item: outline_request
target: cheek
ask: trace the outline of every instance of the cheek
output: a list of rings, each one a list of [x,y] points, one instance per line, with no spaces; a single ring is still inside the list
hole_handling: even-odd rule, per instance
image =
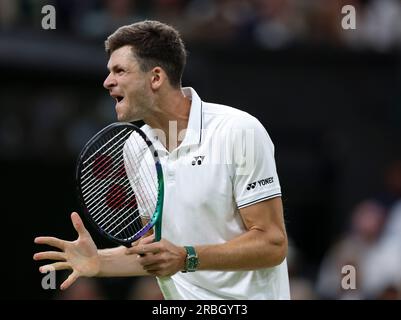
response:
[[[140,85],[142,86],[136,88],[133,97],[136,100],[134,100],[138,105],[145,106],[149,105],[149,99],[150,95],[149,92],[149,88],[144,84]]]
[[[143,97],[144,91],[143,86],[135,82],[133,82],[130,86],[127,91],[128,92],[128,96],[131,101],[135,101],[141,99],[142,95]]]
[[[147,83],[146,79],[140,79],[136,78],[131,80],[130,82],[125,83],[125,92],[127,100],[127,105],[128,105],[136,110],[145,106],[149,105],[149,97],[151,92],[149,92],[150,89]]]

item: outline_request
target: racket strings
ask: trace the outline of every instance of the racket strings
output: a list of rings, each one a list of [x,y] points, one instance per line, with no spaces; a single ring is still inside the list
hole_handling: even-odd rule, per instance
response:
[[[107,140],[105,144],[102,143],[102,146],[87,159],[83,162],[84,165],[92,158],[96,155],[103,155],[107,154],[108,151],[113,148],[118,151],[119,147],[121,147],[122,149],[123,143],[124,142],[125,142],[127,137],[129,136],[130,132],[128,132],[117,141],[112,144],[108,149],[101,153],[100,154],[100,150],[104,148],[108,144],[113,141],[116,136],[108,140]],[[89,169],[90,169],[92,165],[96,164],[96,157],[95,160],[89,165],[82,170],[83,174],[81,178],[83,184],[87,180],[85,179],[90,177],[89,173],[90,174],[91,173]],[[103,166],[100,166],[95,170],[100,171],[101,170]],[[88,170],[88,172],[84,173],[84,172]]]
[[[141,136],[134,131],[130,138],[125,145],[126,149],[124,154],[126,162],[126,169],[131,182],[132,189],[136,191],[136,200],[140,209],[140,218],[145,217],[149,219],[156,209],[157,201],[157,188],[158,183],[157,178],[157,174],[155,170],[154,160],[151,151]],[[116,233],[116,235],[127,228],[133,229],[142,227],[142,221],[138,221],[136,219],[126,225],[126,226]],[[131,225],[135,223],[135,227]]]
[[[113,182],[120,183],[126,179],[126,176],[123,174],[118,175],[119,170],[123,170],[123,157],[118,157],[118,153],[121,153],[124,145],[125,140],[119,140],[119,145],[113,144],[114,149],[108,154],[102,154],[97,158],[87,167],[82,171],[86,171],[88,168],[92,167],[92,175],[88,177],[81,182],[84,186],[81,191],[84,197],[89,196],[87,191],[91,191],[91,197],[98,195],[102,190],[102,188],[107,187]],[[116,177],[120,176],[120,179],[118,181],[107,179],[105,179],[111,177]],[[96,199],[89,200],[91,198],[86,198],[90,201],[86,204],[90,205]],[[90,178],[92,182],[86,183]],[[117,161],[112,158],[120,158]],[[103,182],[99,183],[99,179],[103,180]],[[96,183],[96,189],[92,188]],[[107,151],[111,150],[109,148]],[[107,143],[110,141],[109,139]]]
[[[144,222],[141,218],[145,217],[149,219],[156,209],[158,180],[153,155],[143,137],[134,131],[125,128],[118,133],[113,132],[99,140],[94,146],[95,151],[82,163],[86,164],[81,171],[81,192],[89,213],[99,228],[113,237],[127,241],[131,239],[144,228]]]
[[[85,189],[82,190],[83,194],[86,195],[88,190],[96,183],[98,178],[92,177],[91,176],[92,181],[91,179],[92,182],[87,184],[85,188]],[[121,160],[120,159],[119,163],[115,164],[117,165],[115,169],[113,171],[109,172],[110,176],[117,176],[116,173],[120,170],[119,166],[123,164],[123,161]],[[103,178],[104,182],[98,185],[98,187],[101,187],[109,181]],[[106,162],[105,160],[104,162]]]
[[[104,173],[101,174],[99,171],[102,167],[103,169],[106,162],[110,163],[110,158],[103,155],[103,157],[100,161],[99,165],[95,166],[99,169],[93,171],[94,175],[92,175],[92,182],[87,184],[82,189],[83,196],[86,197],[88,194],[88,190],[92,190],[91,197],[94,197],[102,193],[102,188],[106,187],[107,189],[113,181],[110,181],[106,179],[100,184],[95,176],[104,176]],[[114,171],[108,172],[107,176],[118,176],[117,174],[120,170],[124,171],[124,161],[123,157],[119,157],[120,159],[117,163],[114,160]],[[124,144],[120,144],[119,148],[115,148],[115,151],[110,153],[110,157],[116,156],[116,153],[121,152]],[[120,183],[126,179],[126,174],[120,174],[121,178],[115,183]],[[99,198],[94,198],[90,201],[88,197],[88,206]],[[91,189],[96,183],[97,185],[96,191]],[[88,180],[86,180],[81,183],[84,183]],[[105,171],[109,171],[111,170],[103,170]]]
[[[133,157],[131,155],[135,153],[136,150],[140,150],[141,146],[139,144],[143,141],[136,139],[128,140],[126,145],[127,149],[127,153],[131,156],[127,156],[127,170],[130,175],[131,180],[138,182],[131,184],[134,189],[136,185],[139,190],[137,199],[141,205],[142,210],[141,214],[143,217],[150,218],[150,215],[155,211],[157,202],[157,192],[156,187],[158,184],[154,163],[150,166],[150,160],[153,161],[153,156],[149,148],[145,148],[146,152]],[[136,178],[133,173],[138,173]],[[131,142],[135,142],[135,146]],[[146,157],[151,158],[146,160]],[[134,134],[139,136],[136,132]]]
[[[98,222],[99,226],[106,231],[107,231],[110,226],[110,224],[107,224],[113,219],[115,219],[115,220],[112,221],[117,222],[118,218],[116,220],[115,218],[117,217],[115,216],[120,215],[123,217],[123,221],[125,218],[124,218],[127,213],[129,217],[129,212],[127,211],[131,210],[129,208],[123,213],[122,213],[118,211],[113,214],[113,215],[111,214],[107,216],[104,217],[103,220]],[[137,215],[135,216],[135,220],[139,217],[141,216]],[[104,221],[104,220],[108,218],[108,220]],[[137,212],[137,210],[134,211]]]
[[[92,210],[92,215],[94,219],[98,224],[102,223],[107,216],[105,210],[108,208],[120,208],[125,206],[129,206],[132,202],[132,201],[136,201],[135,196],[130,186],[125,186],[127,191],[123,190],[115,191],[121,186],[116,186],[108,190],[112,194],[117,194],[118,191],[120,195],[114,197],[109,201],[108,201],[106,206],[100,201]],[[124,195],[125,191],[127,193]]]
[[[125,174],[118,179],[113,179],[115,180],[109,179],[103,179],[103,182],[99,183],[97,178],[92,178],[92,181],[86,185],[86,187],[82,189],[82,192],[84,197],[88,197],[88,206],[97,200],[98,200],[97,196],[101,195],[102,190],[109,187],[113,183],[119,184],[123,183],[127,179],[126,178]],[[115,177],[119,177],[116,174],[120,168],[118,168],[111,171],[110,176]],[[120,166],[122,163],[123,165],[123,160],[119,160],[116,166]],[[93,187],[96,185],[96,188]]]
[[[89,160],[91,160],[96,154],[100,154],[103,148],[105,148],[108,144],[110,142],[117,138],[124,133],[127,133],[125,136],[129,135],[131,132],[131,130],[126,129],[128,128],[123,128],[120,132],[116,133],[113,131],[108,134],[109,135],[105,137],[99,142],[96,144],[101,146],[99,147],[95,147],[95,150],[97,151],[94,152],[83,161],[84,166]],[[81,172],[83,172],[82,173],[86,171],[85,167]],[[124,139],[119,139],[119,141],[123,140]],[[101,142],[105,140],[107,141],[105,142]],[[105,153],[106,152],[102,152],[103,153]]]
[[[119,145],[113,144],[114,150],[109,154],[101,154],[97,156],[91,164],[86,167],[85,170],[92,166],[92,170],[87,172],[84,176],[88,174],[88,173],[92,173],[92,175],[88,175],[82,182],[83,183],[94,177],[102,179],[102,178],[106,178],[110,175],[116,175],[118,172],[118,170],[123,170],[124,168],[123,158],[121,156],[118,163],[113,162],[113,157],[115,157],[117,153],[121,152],[123,145],[124,140],[119,140]],[[91,187],[90,183],[81,191],[84,192]],[[114,170],[110,172],[110,167],[113,166]]]
[[[130,179],[132,188],[135,189],[137,196],[138,207],[141,208],[139,215],[142,218],[150,219],[151,214],[155,212],[157,201],[157,193],[156,186],[158,182],[156,178],[153,159],[149,149],[141,137],[135,131],[125,145],[126,149],[125,156],[126,164],[126,168]],[[129,230],[141,228],[143,220],[139,221],[136,219],[127,224],[114,235],[117,235],[128,227]],[[120,227],[122,223],[118,224],[110,232],[114,231],[116,227]],[[146,151],[148,152],[143,152],[142,150]],[[133,227],[132,224],[136,224]]]

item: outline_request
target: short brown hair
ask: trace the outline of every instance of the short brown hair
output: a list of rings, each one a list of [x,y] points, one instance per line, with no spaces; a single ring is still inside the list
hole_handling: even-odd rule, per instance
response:
[[[135,57],[138,61],[142,71],[146,72],[159,65],[166,73],[169,79],[170,84],[174,87],[179,87],[186,62],[186,52],[184,44],[177,30],[170,26],[157,21],[144,21],[121,27],[108,37],[105,43],[106,52],[110,56],[112,52],[126,45],[132,46],[132,50]]]

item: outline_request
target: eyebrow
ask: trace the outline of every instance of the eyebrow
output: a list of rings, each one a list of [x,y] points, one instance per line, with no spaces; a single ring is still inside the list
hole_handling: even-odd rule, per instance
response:
[[[108,65],[107,68],[109,71],[113,70],[115,71],[117,69],[124,69],[123,66],[119,65],[121,64],[118,64],[114,65],[110,68]]]

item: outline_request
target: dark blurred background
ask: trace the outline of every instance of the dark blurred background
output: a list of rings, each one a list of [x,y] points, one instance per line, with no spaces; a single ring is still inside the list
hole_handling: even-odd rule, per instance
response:
[[[52,0],[0,0],[0,163],[2,171],[2,213],[5,224],[1,233],[2,299],[157,299],[161,297],[153,278],[81,279],[69,291],[44,290],[41,285],[43,276],[37,271],[40,264],[32,260],[33,253],[43,249],[33,243],[34,236],[51,235],[73,240],[76,236],[70,221],[70,211],[80,210],[75,193],[74,168],[80,149],[95,132],[115,120],[114,103],[102,86],[107,73],[103,41],[119,26],[146,19],[154,19],[174,25],[184,37],[189,54],[183,85],[194,87],[203,100],[231,105],[255,115],[265,126],[275,144],[277,167],[281,182],[290,249],[288,259],[293,299],[401,299],[401,204],[401,146],[401,0],[149,0]],[[357,273],[356,290],[341,289],[342,266],[354,265]],[[48,3],[56,8],[56,30],[43,30],[41,8]],[[348,4],[356,8],[356,30],[342,30],[342,7]],[[99,248],[113,245],[92,233]],[[57,276],[57,287],[67,275],[60,272]]]

